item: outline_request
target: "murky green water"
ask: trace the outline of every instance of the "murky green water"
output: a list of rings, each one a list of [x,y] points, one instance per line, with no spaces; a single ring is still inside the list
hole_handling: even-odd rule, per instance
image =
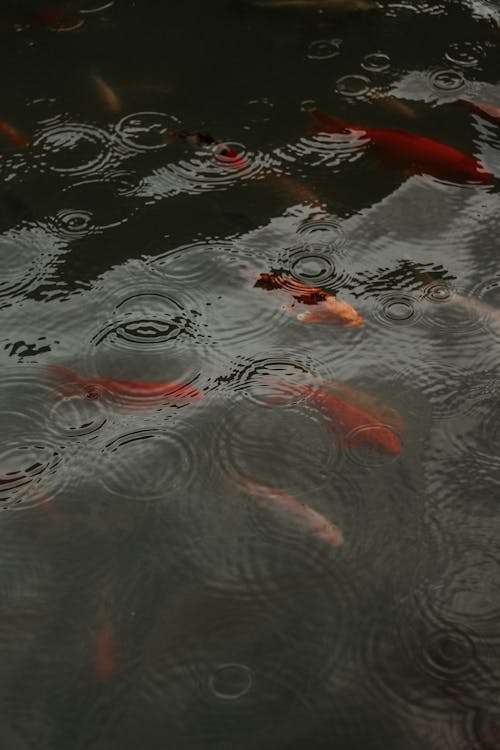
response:
[[[345,750],[497,750],[500,746],[500,530],[499,489],[500,298],[499,233],[500,121],[458,101],[500,107],[500,5],[492,0],[382,2],[368,11],[316,3],[178,2],[79,0],[63,5],[10,1],[1,6],[3,94],[0,116],[0,304],[2,375],[0,386],[0,750],[202,750]],[[425,169],[413,151],[384,128],[410,132],[464,152],[492,176],[480,182],[443,177],[443,152]],[[350,128],[318,133],[311,107],[342,119]],[[306,304],[312,286],[326,297]],[[329,317],[321,322],[306,322],[319,311]],[[340,320],[331,311],[343,301]]]

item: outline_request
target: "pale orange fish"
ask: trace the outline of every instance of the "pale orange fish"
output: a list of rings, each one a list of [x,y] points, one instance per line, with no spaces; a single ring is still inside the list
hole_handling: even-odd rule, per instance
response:
[[[308,505],[303,503],[279,489],[243,476],[234,481],[255,499],[263,500],[282,517],[292,521],[300,528],[333,547],[338,547],[342,545],[344,540],[341,530],[334,524]]]
[[[416,119],[417,113],[410,105],[406,104],[399,99],[391,95],[379,97],[375,98],[376,104],[380,104],[386,108],[391,110],[398,114],[400,114],[409,119]]]
[[[270,174],[266,179],[266,183],[271,185],[278,191],[286,194],[295,204],[299,203],[309,205],[321,205],[322,202],[315,192],[307,185],[293,177],[283,174]]]
[[[96,675],[100,682],[105,683],[109,682],[114,676],[116,669],[116,648],[114,630],[110,615],[106,608],[101,608],[98,613],[96,635],[94,643],[94,662]]]
[[[121,111],[123,107],[122,100],[113,88],[95,71],[91,75],[91,80],[96,91],[101,101],[110,112],[117,113]]]

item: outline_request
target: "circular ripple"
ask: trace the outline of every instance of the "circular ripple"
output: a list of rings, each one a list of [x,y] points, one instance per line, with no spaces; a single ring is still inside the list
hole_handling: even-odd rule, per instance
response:
[[[295,250],[291,249],[284,254],[280,260],[280,264],[290,268],[292,276],[299,281],[316,288],[328,287],[328,291],[334,292],[348,286],[352,279],[352,274],[339,263],[339,259],[330,256],[324,251],[328,249],[322,244],[303,246]]]
[[[476,316],[482,326],[498,340],[500,339],[500,275],[487,280],[477,285],[471,292],[469,299],[471,304],[470,309],[471,314]]]
[[[78,3],[79,12],[83,14],[90,14],[100,12],[106,10],[110,8],[114,5],[115,0],[79,0]]]
[[[450,335],[456,332],[462,335],[479,331],[481,324],[481,316],[482,306],[474,298],[462,293],[457,289],[451,287],[449,283],[438,281],[424,287],[423,297],[431,303],[425,311],[423,318],[424,323],[430,327],[440,329]]]
[[[230,664],[220,665],[217,669],[210,677],[209,682],[209,687],[212,693],[218,698],[224,700],[236,700],[244,696],[250,691],[253,681],[253,674],[250,668],[241,664]]]
[[[302,223],[296,232],[308,245],[312,245],[316,247],[324,247],[323,251],[333,252],[337,255],[341,253],[346,241],[345,234],[340,223],[333,219],[313,219]]]
[[[366,95],[370,91],[371,83],[370,79],[365,76],[353,74],[341,77],[342,78],[337,79],[335,86],[337,91],[345,96],[358,98]]]
[[[63,212],[56,227],[62,233],[80,232],[88,234],[94,231],[115,227],[129,220],[138,207],[133,207],[123,199],[135,194],[137,187],[132,186],[118,174],[114,173],[98,179],[87,179],[73,183],[64,189],[65,201],[78,206],[79,210]]]
[[[437,91],[452,92],[458,91],[464,88],[466,83],[463,72],[451,69],[447,69],[445,70],[438,70],[433,72],[430,77],[431,84]]]
[[[348,459],[356,465],[371,469],[386,466],[397,459],[401,449],[400,440],[390,426],[382,424],[367,424],[358,426],[349,432],[345,437],[343,449]]]
[[[500,613],[500,560],[493,551],[470,547],[461,550],[460,559],[450,562],[449,567],[443,573],[440,584],[420,593],[424,599],[420,605],[435,616],[443,617],[454,626],[477,637],[487,638],[498,644],[500,640],[498,625]]]
[[[241,476],[256,477],[262,484],[278,485],[285,493],[288,488],[301,489],[306,493],[326,483],[328,473],[341,459],[341,453],[325,426],[322,415],[302,402],[301,393],[298,398],[293,394],[285,409],[281,408],[258,407],[251,403],[244,403],[241,399],[222,417],[214,442],[214,465],[220,466],[224,472],[238,483]]]
[[[8,303],[15,297],[24,293],[34,286],[40,283],[44,277],[43,258],[43,251],[41,254],[39,243],[30,238],[28,234],[18,234],[14,232],[7,232],[0,237],[0,256],[2,260],[2,272],[0,278],[0,299],[6,298]]]
[[[56,471],[59,475],[62,464],[62,452],[54,447],[32,441],[20,442],[11,439],[0,453],[0,510],[11,509],[21,510],[50,502],[53,496],[54,478]]]
[[[138,112],[126,116],[119,121],[116,126],[116,131],[121,142],[134,151],[147,151],[163,148],[168,144],[170,132],[179,129],[179,121],[176,117],[159,112]]]
[[[246,152],[245,147],[239,143],[227,141],[216,145],[211,149],[211,158],[201,158],[180,162],[169,167],[165,174],[166,179],[170,178],[173,186],[182,186],[183,190],[196,192],[205,190],[215,187],[223,187],[232,185],[237,180],[255,179],[262,171],[272,168],[272,157]],[[204,155],[205,151],[201,151],[200,158]]]
[[[413,325],[420,319],[422,312],[419,300],[409,294],[399,292],[397,293],[389,293],[378,296],[373,315],[376,321],[388,326],[400,325],[405,326]]]
[[[157,429],[140,430],[119,436],[104,446],[102,455],[95,468],[96,475],[104,488],[112,494],[125,498],[140,501],[162,500],[174,491],[185,488],[192,482],[196,472],[195,457],[192,451],[192,445],[178,431],[174,434]]]
[[[476,42],[471,42],[463,41],[450,44],[446,53],[445,56],[448,62],[466,67],[473,67],[479,64],[480,61],[484,54],[484,50],[480,44]]]
[[[292,399],[288,396],[280,397],[279,389],[276,387],[276,383],[289,378],[293,381],[307,380],[309,371],[314,367],[313,361],[307,356],[286,357],[280,356],[281,350],[274,356],[262,356],[258,354],[251,358],[245,359],[227,376],[221,379],[221,386],[223,381],[228,382],[230,390],[239,390],[244,398],[258,406],[263,407],[273,405],[277,406],[281,404],[285,406],[290,403],[298,403],[302,398],[294,394]]]
[[[33,144],[35,156],[41,167],[60,174],[77,175],[89,174],[99,172],[109,160],[111,155],[111,139],[105,131],[89,124],[73,122],[65,122],[52,125],[38,134]]]
[[[466,396],[468,392],[466,381],[466,373],[453,366],[443,362],[430,360],[423,365],[415,362],[413,366],[401,371],[398,378],[404,384],[413,383],[428,400],[431,406],[433,417],[441,419],[452,418],[459,414],[465,413],[470,410],[471,405]]]
[[[92,231],[93,227],[93,219],[91,211],[67,209],[60,209],[51,222],[55,232],[64,239],[70,240],[84,237]]]
[[[306,55],[307,58],[313,60],[319,60],[330,59],[339,55],[341,50],[342,40],[340,39],[330,39],[328,40],[318,40],[311,42],[307,50]]]
[[[361,64],[364,69],[370,72],[383,72],[389,70],[391,62],[389,55],[383,52],[375,52],[365,55]]]
[[[51,409],[50,420],[51,429],[58,437],[67,438],[79,438],[91,436],[103,428],[107,421],[101,401],[94,399],[83,399],[78,396],[68,396],[57,402]]]

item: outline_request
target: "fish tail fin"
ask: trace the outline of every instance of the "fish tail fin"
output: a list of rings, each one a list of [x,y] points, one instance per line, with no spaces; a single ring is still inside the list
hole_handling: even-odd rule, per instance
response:
[[[310,114],[314,117],[317,122],[314,127],[317,132],[340,133],[349,130],[349,125],[335,116],[330,115],[314,107],[309,110]]]
[[[85,380],[74,371],[61,365],[49,364],[51,365],[45,365],[45,371],[48,376],[56,382],[57,394],[60,396],[64,396],[81,394],[85,386]]]

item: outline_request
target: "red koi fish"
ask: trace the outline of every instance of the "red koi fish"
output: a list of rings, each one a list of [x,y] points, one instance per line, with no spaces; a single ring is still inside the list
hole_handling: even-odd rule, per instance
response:
[[[28,143],[24,136],[13,126],[4,120],[0,120],[0,132],[14,147],[19,148],[24,148],[28,146]]]
[[[99,681],[103,683],[108,683],[114,676],[116,669],[116,650],[113,625],[108,611],[104,607],[98,612],[97,623],[97,630],[94,645],[94,662],[96,675]]]
[[[246,477],[238,477],[237,484],[256,499],[266,500],[266,505],[275,511],[280,518],[290,520],[302,530],[321,540],[332,547],[339,547],[345,542],[341,530],[334,524],[308,505],[301,502],[294,497],[276,488]]]
[[[155,382],[118,380],[102,376],[97,376],[90,378],[85,378],[67,368],[57,365],[46,365],[47,373],[58,381],[60,395],[81,395],[90,398],[96,398],[103,397],[117,407],[119,411],[129,412],[146,410],[167,403],[171,405],[179,405],[183,403],[202,399],[202,393],[188,385],[176,381],[168,382]]]
[[[428,174],[441,179],[462,183],[471,181],[475,182],[488,183],[493,179],[493,175],[487,171],[479,161],[451,147],[431,139],[404,131],[378,128],[367,128],[348,124],[313,107],[311,113],[320,123],[319,132],[339,133],[348,130],[365,134],[370,139],[371,147],[387,167],[408,170],[414,174]]]
[[[346,302],[340,301],[333,295],[323,290],[304,283],[285,273],[273,273],[260,273],[254,286],[270,291],[277,290],[286,293],[299,303],[315,307],[315,309],[298,314],[297,318],[303,322],[329,322],[350,327],[356,327],[362,325],[362,318],[353,307]],[[293,310],[294,304],[286,306],[286,310]]]
[[[460,98],[457,103],[470,109],[476,113],[496,124],[500,123],[500,107],[484,103],[473,102],[466,99]]]
[[[324,414],[327,419],[338,431],[338,443],[346,447],[359,448],[371,448],[390,454],[399,454],[402,447],[397,436],[389,426],[383,423],[373,416],[344,401],[330,393],[310,386],[293,383],[273,378],[274,383],[281,392],[308,396],[316,407]],[[271,379],[267,378],[267,383]]]
[[[316,386],[353,406],[361,411],[370,415],[397,432],[403,432],[406,428],[406,423],[397,410],[372,395],[357,389],[345,382],[336,380],[325,380],[321,378],[314,378],[312,382]]]

